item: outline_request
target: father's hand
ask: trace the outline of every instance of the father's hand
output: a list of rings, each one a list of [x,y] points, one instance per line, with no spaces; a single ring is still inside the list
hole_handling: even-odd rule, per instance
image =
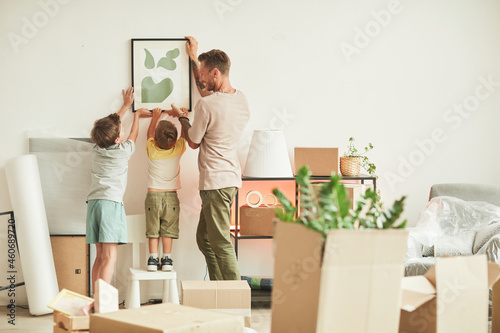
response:
[[[178,117],[185,116],[185,113],[182,111],[185,110],[187,111],[188,110],[184,108],[179,109],[175,104],[171,104],[172,109],[170,110],[166,110],[166,111],[170,116],[174,117]]]
[[[186,36],[185,38],[189,40],[188,41],[186,44],[186,50],[191,60],[197,62],[197,57],[198,43],[196,39],[194,37],[190,36]]]

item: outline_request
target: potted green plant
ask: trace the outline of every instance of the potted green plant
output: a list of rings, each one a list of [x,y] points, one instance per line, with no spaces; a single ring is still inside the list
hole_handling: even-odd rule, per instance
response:
[[[368,146],[365,146],[362,151],[357,149],[354,144],[355,139],[351,136],[349,139],[349,144],[346,151],[344,152],[344,156],[340,156],[340,170],[342,175],[347,176],[357,176],[360,172],[360,167],[362,167],[372,176],[375,174],[376,168],[375,164],[371,163],[366,155],[369,151],[373,149],[372,143],[369,143]]]
[[[310,181],[311,173],[307,167],[301,167],[296,177],[299,193],[300,213],[279,189],[272,190],[284,210],[276,210],[278,219],[275,232],[275,265],[272,300],[272,331],[329,332],[375,332],[398,333],[400,311],[399,304],[407,243],[406,221],[399,222],[404,206],[405,196],[398,200],[390,207],[386,208],[373,190],[367,190],[352,210],[345,187],[341,182],[341,176],[333,174],[328,182],[323,183],[319,191],[315,192]]]
[[[284,209],[276,209],[276,215],[282,221],[299,223],[310,229],[321,233],[325,239],[330,230],[337,229],[370,229],[405,228],[406,220],[400,223],[396,223],[403,212],[405,197],[395,201],[391,208],[385,209],[379,197],[375,191],[368,189],[358,201],[355,209],[350,209],[351,204],[347,197],[347,191],[341,181],[341,175],[332,174],[329,182],[323,183],[318,195],[312,189],[310,180],[311,172],[307,166],[303,166],[299,170],[295,180],[299,186],[301,214],[297,217],[297,209],[278,188],[272,191]]]

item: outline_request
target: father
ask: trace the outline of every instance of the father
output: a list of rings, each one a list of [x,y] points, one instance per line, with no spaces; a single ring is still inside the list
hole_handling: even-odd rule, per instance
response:
[[[186,37],[188,41],[186,46],[192,65],[198,89],[203,98],[198,101],[194,109],[195,118],[191,127],[189,119],[181,114],[178,114],[186,140],[192,149],[200,148],[198,157],[199,177],[199,187],[202,204],[196,238],[199,249],[204,254],[211,280],[240,280],[240,272],[230,236],[230,211],[238,187],[241,187],[241,170],[237,154],[237,147],[250,115],[248,102],[245,95],[231,86],[229,78],[230,60],[226,53],[216,49],[203,53],[197,58],[198,43],[194,37]]]

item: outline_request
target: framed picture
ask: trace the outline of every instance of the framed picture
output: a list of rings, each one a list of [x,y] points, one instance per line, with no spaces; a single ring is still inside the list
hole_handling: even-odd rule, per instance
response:
[[[82,311],[83,308],[87,307],[93,303],[95,299],[73,292],[63,288],[60,292],[47,306],[52,309],[63,313],[70,316],[81,316],[85,314]]]
[[[132,84],[134,88],[134,102],[132,107],[134,112],[140,108],[146,108],[151,110],[159,106],[163,110],[170,109],[173,102],[179,107],[184,107],[191,111],[191,66],[189,57],[186,51],[186,45],[187,39],[180,38],[178,39],[132,39]]]

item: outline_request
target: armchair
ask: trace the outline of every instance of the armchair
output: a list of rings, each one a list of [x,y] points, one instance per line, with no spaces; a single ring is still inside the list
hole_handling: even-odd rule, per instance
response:
[[[456,183],[452,184],[436,184],[431,187],[429,200],[439,197],[451,197],[463,200],[465,205],[471,202],[481,202],[490,204],[486,206],[488,219],[484,219],[481,223],[474,224],[474,228],[465,228],[462,230],[454,230],[448,234],[443,235],[438,239],[442,243],[446,245],[438,248],[437,246],[424,246],[418,240],[419,237],[412,237],[413,230],[410,230],[409,244],[406,263],[405,272],[407,276],[424,274],[435,262],[436,256],[445,255],[465,255],[486,254],[489,261],[495,262],[500,264],[500,185],[482,184],[473,184]],[[473,222],[477,222],[472,210],[471,214]],[[485,217],[482,215],[478,215],[477,220]],[[444,223],[450,223],[450,221],[444,221]],[[461,226],[458,222],[455,226]]]

